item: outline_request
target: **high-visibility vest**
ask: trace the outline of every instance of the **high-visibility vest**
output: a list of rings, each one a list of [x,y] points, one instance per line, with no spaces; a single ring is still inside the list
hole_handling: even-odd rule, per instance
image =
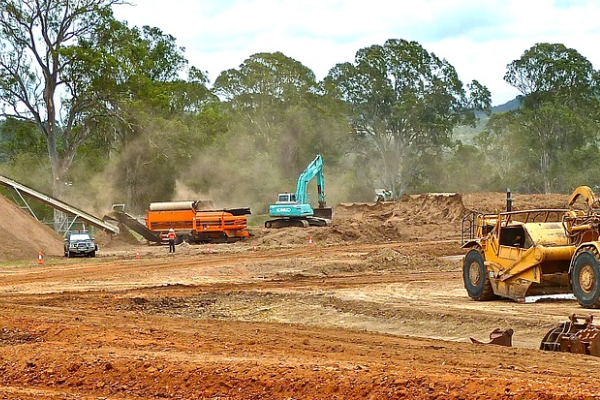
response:
[[[177,237],[176,236],[175,232],[169,232],[167,237],[171,240],[172,238],[173,240]]]

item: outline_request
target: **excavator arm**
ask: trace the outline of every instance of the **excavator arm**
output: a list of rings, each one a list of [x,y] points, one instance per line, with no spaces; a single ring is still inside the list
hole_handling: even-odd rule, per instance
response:
[[[326,207],[325,192],[325,185],[323,171],[323,163],[321,155],[317,155],[315,158],[301,174],[297,182],[296,195],[296,200],[298,203],[309,204],[307,187],[309,182],[316,177],[317,183],[318,198],[319,208],[323,208]]]

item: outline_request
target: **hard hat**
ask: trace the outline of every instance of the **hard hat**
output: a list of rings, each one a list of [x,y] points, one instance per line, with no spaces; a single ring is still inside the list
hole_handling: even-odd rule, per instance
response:
[[[169,232],[174,232],[174,230],[175,229],[171,228],[170,227]]]

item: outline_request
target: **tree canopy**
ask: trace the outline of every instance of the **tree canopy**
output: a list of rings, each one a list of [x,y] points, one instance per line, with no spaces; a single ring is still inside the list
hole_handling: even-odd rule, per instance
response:
[[[523,95],[523,107],[513,112],[513,117],[509,124],[509,132],[520,132],[522,151],[516,146],[516,153],[521,154],[522,171],[530,171],[530,190],[548,193],[557,189],[568,190],[571,185],[568,176],[581,167],[575,163],[585,162],[574,155],[583,153],[588,154],[591,147],[596,147],[598,132],[598,110],[600,110],[600,76],[587,59],[574,49],[568,48],[561,44],[540,43],[525,51],[521,57],[508,65],[505,80],[519,90]]]
[[[459,124],[474,122],[476,110],[487,110],[490,106],[490,92],[475,80],[468,86],[469,94],[460,80],[454,67],[446,61],[427,51],[418,43],[390,38],[383,46],[376,45],[358,50],[354,63],[337,64],[326,77],[326,88],[349,105],[349,117],[356,135],[364,138],[368,156],[376,159],[384,184],[399,194],[405,192],[419,175],[419,166],[437,149],[450,144],[453,128]]]

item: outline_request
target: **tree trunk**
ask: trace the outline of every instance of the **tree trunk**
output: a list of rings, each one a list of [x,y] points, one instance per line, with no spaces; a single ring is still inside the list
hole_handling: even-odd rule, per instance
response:
[[[540,164],[542,177],[543,189],[543,194],[549,194],[551,191],[551,187],[549,173],[550,156],[547,150],[543,150],[540,159]]]
[[[53,124],[48,124],[47,131],[47,147],[51,166],[52,178],[52,197],[58,200],[64,201],[63,197],[64,191],[64,181],[63,183],[64,170],[62,166],[60,154],[58,151],[56,143]],[[67,227],[67,215],[59,210],[54,209],[53,216],[53,226],[55,231],[60,232],[64,231]]]

